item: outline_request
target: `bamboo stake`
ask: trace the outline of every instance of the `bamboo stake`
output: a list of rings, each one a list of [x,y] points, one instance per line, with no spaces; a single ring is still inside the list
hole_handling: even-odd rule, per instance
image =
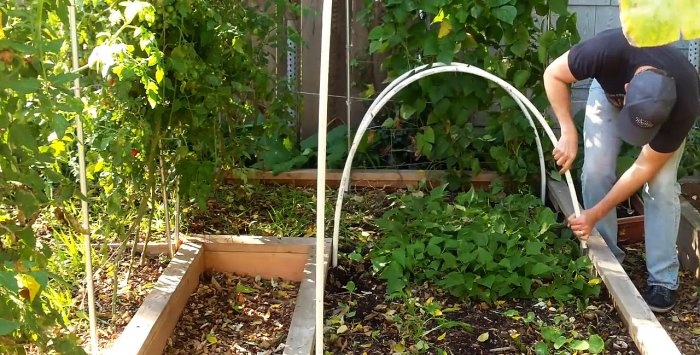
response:
[[[175,184],[175,210],[174,214],[175,222],[174,230],[175,240],[175,249],[179,248],[180,244],[180,237],[179,233],[180,225],[180,209],[179,186],[179,177],[177,177]]]
[[[81,203],[82,211],[82,220],[83,228],[87,231],[84,235],[86,285],[88,296],[88,308],[90,335],[91,352],[95,355],[98,351],[98,339],[96,321],[95,301],[93,277],[91,254],[92,254],[91,237],[89,222],[89,213],[87,200],[83,199]],[[76,120],[78,144],[78,154],[80,177],[80,189],[83,196],[87,196],[84,136],[82,121],[79,114]],[[71,42],[72,62],[74,70],[78,70],[79,66],[78,55],[76,5],[75,0],[70,0],[69,5],[70,38]],[[81,94],[79,78],[74,80],[74,95],[79,98]]]
[[[168,244],[169,256],[171,259],[174,255],[173,244],[172,245],[171,235],[169,213],[169,207],[167,193],[167,183],[166,179],[164,163],[162,151],[162,146],[159,154],[160,166],[160,174],[162,182],[162,186],[161,186],[163,202],[164,210],[165,227],[166,239],[166,243]]]
[[[325,278],[324,266],[325,222],[325,194],[327,127],[328,85],[329,67],[330,35],[332,12],[332,1],[323,0],[322,29],[319,94],[318,137],[318,155],[317,159],[318,173],[317,179],[316,234],[316,253],[315,257],[316,271],[315,307],[316,311],[316,317],[315,328],[316,332],[315,343],[315,355],[323,355],[323,302]]]

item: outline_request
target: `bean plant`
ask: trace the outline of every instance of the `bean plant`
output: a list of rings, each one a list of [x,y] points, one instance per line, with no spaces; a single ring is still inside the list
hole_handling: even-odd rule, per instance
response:
[[[448,200],[444,185],[425,195],[419,192],[402,197],[396,207],[386,212],[377,223],[383,235],[373,252],[372,259],[375,271],[387,282],[389,295],[399,295],[412,284],[419,284],[427,281],[446,290],[455,297],[492,302],[499,299],[522,298],[552,298],[562,301],[598,295],[600,280],[590,273],[591,265],[587,257],[581,255],[569,231],[556,221],[556,215],[532,195],[521,194],[502,195],[497,188],[493,191],[468,190]]]

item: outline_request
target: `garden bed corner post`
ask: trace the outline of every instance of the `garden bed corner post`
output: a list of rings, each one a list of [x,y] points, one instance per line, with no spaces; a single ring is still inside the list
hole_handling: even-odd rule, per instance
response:
[[[315,309],[316,313],[315,332],[315,355],[323,355],[323,297],[325,280],[324,263],[325,221],[325,190],[327,119],[329,62],[330,42],[330,32],[332,13],[332,1],[324,0],[322,15],[322,35],[320,69],[318,129],[318,153],[317,157],[318,174],[317,178],[316,241],[315,265],[316,269],[316,286]]]

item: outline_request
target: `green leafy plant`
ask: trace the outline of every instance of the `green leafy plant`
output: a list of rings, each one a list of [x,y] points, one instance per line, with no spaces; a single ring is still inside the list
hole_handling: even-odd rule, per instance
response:
[[[533,346],[534,353],[538,355],[557,354],[570,354],[573,352],[585,351],[590,354],[597,354],[602,353],[605,349],[605,342],[598,334],[592,334],[587,338],[582,338],[580,334],[569,326],[568,322],[569,318],[565,315],[561,315],[554,317],[554,324],[548,324],[535,316],[534,312],[530,312],[524,317],[516,310],[507,310],[504,315],[517,320],[521,320],[526,324],[535,326],[541,339]],[[527,350],[521,349],[526,346],[519,341],[518,345],[522,352]],[[520,339],[517,336],[516,341]]]
[[[502,298],[525,297],[550,298],[565,300],[598,294],[600,280],[589,274],[590,260],[578,255],[579,251],[568,230],[558,224],[554,213],[533,196],[513,194],[503,197],[497,189],[491,192],[472,190],[459,194],[448,200],[443,186],[425,195],[419,192],[403,197],[397,207],[386,212],[377,223],[384,235],[372,253],[372,262],[375,270],[388,284],[389,295],[399,294],[410,284],[428,281],[459,297],[492,301]]]
[[[543,110],[547,103],[542,81],[542,74],[550,59],[559,55],[579,40],[575,15],[568,13],[566,0],[548,1],[497,0],[443,1],[367,1],[360,17],[365,24],[371,25],[369,53],[384,58],[382,68],[390,80],[422,64],[462,62],[482,68],[504,79],[528,94],[531,101]],[[405,121],[412,120],[421,127],[413,136],[413,148],[417,157],[423,157],[447,169],[470,170],[476,173],[483,169],[492,169],[516,181],[525,181],[528,176],[536,173],[537,157],[534,135],[531,128],[515,103],[502,89],[478,77],[466,75],[443,74],[423,79],[405,89],[397,98],[398,104],[388,108],[384,117],[392,128],[400,129]],[[476,117],[486,118],[482,128],[474,122]],[[552,22],[552,14],[556,14],[557,20]]]

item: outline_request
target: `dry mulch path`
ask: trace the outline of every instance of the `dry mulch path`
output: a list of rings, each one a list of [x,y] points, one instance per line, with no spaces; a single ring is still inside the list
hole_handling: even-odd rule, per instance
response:
[[[106,272],[97,273],[94,285],[98,332],[100,349],[109,347],[121,333],[137,311],[167,265],[168,261],[166,257],[162,256],[146,257],[143,265],[139,265],[139,256],[135,257],[132,274],[127,283],[124,285],[124,276],[127,272],[129,263],[128,257],[120,262],[118,270],[120,276],[118,280],[116,312],[112,314],[113,277]],[[90,337],[87,322],[83,322],[85,326],[75,329],[80,338],[89,341]],[[88,302],[85,297],[84,302]]]
[[[261,355],[280,354],[283,350],[292,317],[299,284],[285,281],[263,280],[258,277],[247,277],[215,272],[202,274],[199,287],[190,298],[173,334],[168,341],[164,354],[252,354]]]
[[[683,355],[700,354],[700,301],[699,297],[700,287],[700,281],[691,274],[682,270],[679,274],[680,284],[678,292],[678,305],[668,313],[655,315],[678,347]],[[644,256],[644,243],[625,246],[627,254],[623,266],[638,289],[642,294],[646,288],[647,273]]]

